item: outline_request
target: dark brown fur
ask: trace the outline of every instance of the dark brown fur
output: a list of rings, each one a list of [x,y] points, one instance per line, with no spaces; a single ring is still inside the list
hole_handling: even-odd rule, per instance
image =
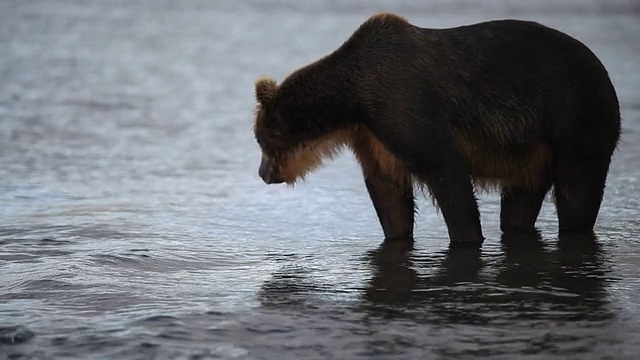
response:
[[[599,208],[610,160],[620,135],[620,116],[615,91],[602,64],[584,45],[564,34],[535,23],[518,21],[499,21],[439,30],[420,28],[393,14],[382,13],[372,16],[335,52],[294,72],[280,84],[265,76],[256,82],[257,111],[254,132],[263,153],[260,175],[268,183],[286,182],[291,185],[322,165],[323,160],[337,155],[343,147],[351,148],[361,166],[367,186],[387,239],[412,235],[413,192],[414,185],[426,186],[445,217],[452,241],[482,242],[482,236],[474,190],[502,190],[501,226],[503,230],[532,230],[544,196],[553,184],[561,231],[591,231]]]

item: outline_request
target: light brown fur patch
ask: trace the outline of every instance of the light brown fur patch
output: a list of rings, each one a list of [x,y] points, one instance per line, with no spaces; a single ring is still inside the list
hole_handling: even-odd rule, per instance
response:
[[[291,152],[284,154],[282,159],[280,160],[279,169],[281,175],[287,184],[292,185],[300,179],[304,180],[305,176],[311,172],[322,166],[324,159],[333,159],[350,140],[352,136],[350,130],[340,130],[300,146]]]
[[[462,134],[456,133],[454,139],[457,149],[469,166],[474,185],[477,190],[488,191],[510,186],[533,188],[539,187],[550,166],[550,150],[547,145],[543,144],[534,145],[525,153],[519,156],[493,152],[470,142]]]
[[[353,140],[350,146],[361,166],[365,176],[373,175],[374,173],[379,172],[387,176],[390,180],[398,185],[407,185],[410,181],[411,177],[408,171],[396,157],[366,128],[361,126],[354,129],[353,136]]]
[[[346,146],[352,150],[363,170],[365,176],[380,172],[387,176],[391,181],[401,186],[409,185],[411,180],[410,174],[397,158],[364,126],[354,126],[346,129],[339,130],[299,147],[291,153],[285,154],[280,163],[279,171],[283,178],[288,184],[292,185],[299,179],[304,179],[307,174],[323,165],[323,159],[332,159]]]
[[[411,174],[397,157],[364,126],[354,126],[346,129],[339,130],[300,146],[294,151],[284,155],[280,161],[279,170],[283,178],[289,185],[293,185],[300,179],[304,180],[306,175],[322,166],[325,159],[333,159],[346,146],[352,150],[363,171],[365,177],[381,173],[398,186],[409,186],[414,182]],[[454,138],[457,149],[469,165],[474,185],[477,190],[489,191],[508,186],[521,186],[532,188],[539,186],[550,165],[550,149],[544,144],[535,145],[527,152],[520,156],[492,153],[468,141],[458,133]]]

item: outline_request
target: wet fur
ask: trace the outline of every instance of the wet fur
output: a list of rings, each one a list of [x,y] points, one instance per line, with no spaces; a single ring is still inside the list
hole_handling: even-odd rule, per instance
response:
[[[372,16],[336,51],[294,72],[279,85],[269,78],[261,78],[256,83],[257,110],[254,131],[263,153],[275,160],[285,181],[291,186],[346,148],[352,149],[366,179],[373,179],[367,186],[381,221],[386,220],[385,235],[408,232],[409,223],[395,223],[392,211],[407,214],[406,208],[415,206],[404,190],[428,189],[434,203],[443,209],[451,240],[480,242],[482,238],[474,191],[503,190],[502,210],[512,212],[501,218],[501,226],[532,227],[538,212],[536,208],[540,194],[545,194],[553,184],[561,229],[584,230],[592,228],[599,207],[611,157],[620,136],[620,115],[615,91],[602,64],[584,45],[564,34],[535,23],[511,21],[493,22],[440,30],[418,28],[396,15],[383,13]],[[493,63],[494,57],[505,63]],[[440,195],[440,205],[433,199]],[[389,203],[394,210],[384,210]]]
[[[299,180],[304,180],[308,174],[323,166],[325,160],[333,160],[346,146],[353,152],[365,176],[378,172],[382,173],[399,186],[407,186],[420,181],[413,178],[410,172],[394,154],[364,126],[354,126],[350,128],[339,130],[310,141],[283,155],[280,164],[280,170],[288,184],[293,185]],[[550,149],[544,144],[532,146],[520,155],[493,154],[458,134],[454,137],[458,151],[469,167],[473,182],[477,191],[486,191],[499,190],[505,186],[518,186],[528,188],[534,188],[540,184],[541,178],[550,170]]]
[[[517,186],[532,188],[539,184],[542,176],[549,171],[551,158],[549,148],[544,144],[529,146],[512,155],[510,149],[490,148],[482,144],[507,144],[514,136],[507,124],[510,119],[505,119],[500,114],[484,113],[483,116],[492,127],[485,129],[485,135],[474,134],[474,130],[462,127],[453,129],[452,137],[457,151],[464,160],[469,169],[474,187],[479,191],[499,190],[504,186]],[[407,167],[389,150],[387,146],[363,125],[350,125],[327,133],[314,134],[313,138],[304,140],[279,157],[280,170],[288,184],[293,185],[297,181],[322,166],[324,159],[333,159],[346,145],[353,151],[365,175],[378,171],[385,173],[396,184],[410,185],[415,182],[422,186],[419,179],[413,177]],[[390,28],[409,25],[408,21],[403,17],[388,13],[378,13],[369,18],[360,28],[358,32],[370,31],[369,38],[374,39],[378,33]],[[256,97],[263,106],[272,103],[277,96],[278,88],[273,78],[263,76],[256,81]],[[286,129],[273,128],[270,137],[275,138],[286,132]],[[306,69],[313,67],[315,62],[293,73],[290,78],[296,77]],[[254,128],[262,128],[259,116]],[[457,93],[455,89],[443,88],[445,92]],[[528,120],[520,117],[517,122],[525,124]]]
[[[364,126],[352,126],[320,137],[298,146],[294,149],[281,155],[280,164],[280,170],[288,184],[293,185],[299,180],[303,180],[310,173],[324,165],[324,160],[330,160],[337,156],[346,147],[352,151],[363,170],[365,176],[378,172],[382,173],[398,185],[407,185],[410,178],[410,173],[394,155]]]

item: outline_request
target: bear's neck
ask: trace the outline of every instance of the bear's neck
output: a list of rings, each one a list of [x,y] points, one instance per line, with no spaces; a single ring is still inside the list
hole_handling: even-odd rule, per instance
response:
[[[305,117],[312,123],[309,124],[331,131],[349,127],[361,121],[360,110],[358,95],[358,90],[356,86],[357,70],[355,66],[351,66],[347,63],[334,61],[332,54],[300,69],[290,75],[282,84],[279,93],[282,108],[290,109],[298,113],[305,113]]]

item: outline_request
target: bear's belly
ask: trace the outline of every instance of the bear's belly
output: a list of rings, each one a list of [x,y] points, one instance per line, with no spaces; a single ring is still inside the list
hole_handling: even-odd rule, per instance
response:
[[[548,177],[550,167],[551,153],[549,146],[543,143],[539,143],[523,146],[517,151],[500,151],[493,147],[485,146],[467,141],[463,136],[454,136],[455,147],[467,165],[476,188],[480,190],[488,190],[497,189],[507,186],[515,186],[533,188],[539,186],[542,181]],[[352,149],[365,173],[381,172],[397,184],[405,184],[412,179],[412,175],[403,163],[378,139],[366,127],[356,126],[348,131],[348,140],[344,142]]]
[[[454,136],[456,148],[469,167],[470,173],[477,188],[488,190],[494,188],[501,188],[507,186],[513,186],[533,188],[537,187],[544,178],[548,176],[551,158],[551,151],[547,144],[541,143],[524,145],[517,151],[509,151],[470,142],[461,136]]]

